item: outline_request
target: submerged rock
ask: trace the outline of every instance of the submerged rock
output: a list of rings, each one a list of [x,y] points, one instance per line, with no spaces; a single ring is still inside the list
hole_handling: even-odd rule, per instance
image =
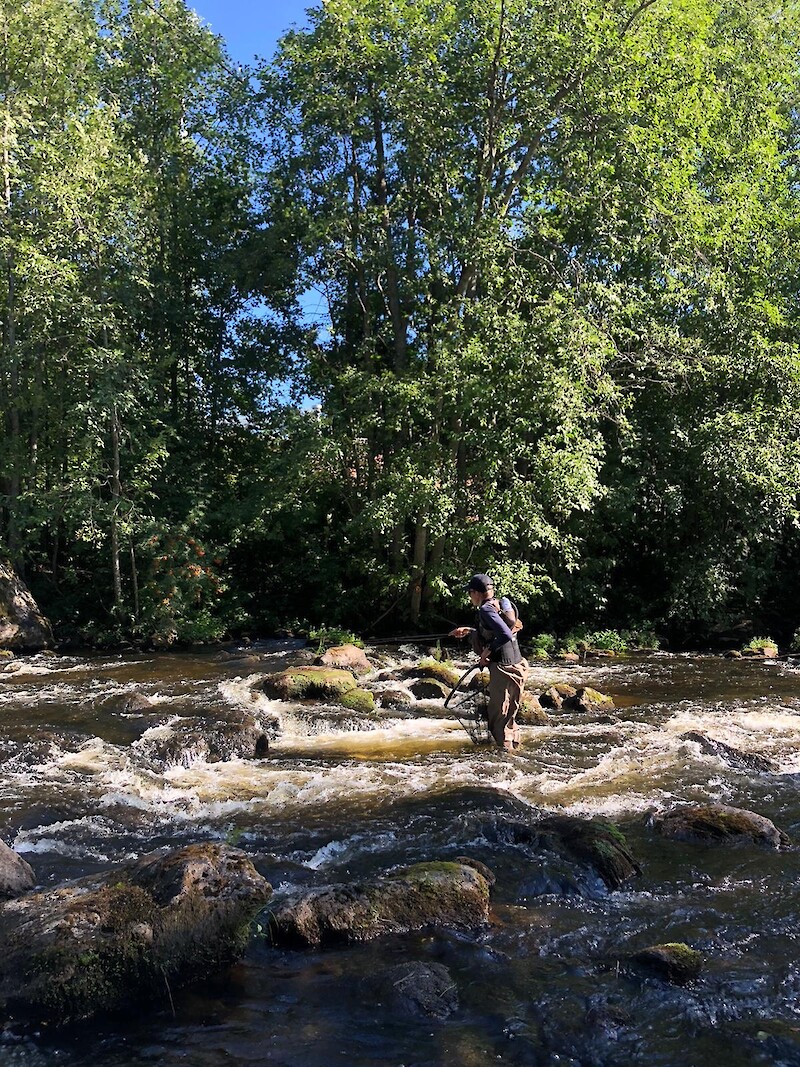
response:
[[[666,943],[647,947],[631,955],[627,961],[638,970],[653,974],[675,984],[685,984],[700,977],[703,962],[700,953],[683,943]]]
[[[34,887],[36,879],[33,870],[29,864],[6,844],[0,841],[0,900],[15,897],[27,892]]]
[[[791,843],[786,834],[775,826],[768,818],[747,810],[720,804],[689,805],[654,815],[651,819],[652,826],[663,837],[678,840],[711,844],[753,844],[778,850],[789,848]]]
[[[275,945],[297,948],[332,945],[370,940],[388,934],[420,929],[429,926],[447,926],[470,929],[488,922],[489,885],[483,875],[470,866],[452,862],[419,864],[371,881],[322,887],[289,898],[269,912],[269,929]]]
[[[381,999],[403,1014],[427,1017],[441,1020],[446,1018],[458,1009],[459,1004],[457,988],[448,969],[439,963],[405,962],[379,973],[377,977],[365,980],[365,987],[371,992],[377,992]]]
[[[549,852],[591,869],[609,890],[616,890],[635,876],[641,874],[641,868],[628,849],[624,834],[613,824],[598,820],[586,820],[570,816],[550,816],[532,823],[494,817],[487,822],[485,830],[489,839],[526,845],[536,852]],[[540,892],[581,891],[578,883],[569,884],[561,880],[543,879]]]
[[[49,891],[32,894],[6,903],[0,911],[0,1003],[3,1016],[59,1024],[85,1019],[104,1011],[117,1010],[145,997],[168,1001],[170,987],[201,978],[239,958],[249,938],[249,922],[269,897],[271,888],[243,853],[219,844],[192,845],[169,853],[155,853],[100,877],[87,878]]]
[[[389,708],[406,707],[413,703],[414,699],[412,694],[407,689],[401,688],[383,689],[376,693],[376,699],[379,706]]]
[[[301,700],[309,698],[338,701],[343,695],[356,688],[357,683],[351,671],[317,666],[302,666],[288,669],[282,672],[264,678],[263,688],[266,695],[275,699],[290,700]]]
[[[738,769],[762,772],[773,772],[777,770],[777,765],[766,757],[753,753],[744,752],[723,742],[715,740],[695,731],[691,731],[680,735],[680,739],[697,744],[703,752],[717,757],[730,766]]]
[[[0,648],[16,651],[34,651],[52,646],[53,642],[53,635],[50,623],[40,612],[28,588],[15,572],[9,563],[0,561]]]
[[[175,720],[147,731],[132,745],[134,749],[150,759],[166,765],[189,766],[196,762],[218,763],[236,759],[262,759],[269,753],[269,734],[252,715],[244,714],[230,719],[192,718]],[[277,728],[272,726],[273,737]]]
[[[363,649],[351,644],[330,647],[315,660],[315,664],[329,668],[346,669],[358,674],[368,674],[374,669]]]

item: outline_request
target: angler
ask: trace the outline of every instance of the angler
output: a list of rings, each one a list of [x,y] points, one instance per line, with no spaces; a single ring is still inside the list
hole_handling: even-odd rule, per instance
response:
[[[466,589],[473,605],[477,610],[475,627],[457,627],[448,635],[457,638],[471,637],[473,650],[479,657],[478,667],[489,666],[488,728],[493,740],[505,750],[513,750],[520,745],[520,733],[516,718],[521,701],[529,665],[520,652],[516,634],[523,628],[515,607],[507,598],[496,600],[493,580],[486,574],[474,574],[467,584]]]

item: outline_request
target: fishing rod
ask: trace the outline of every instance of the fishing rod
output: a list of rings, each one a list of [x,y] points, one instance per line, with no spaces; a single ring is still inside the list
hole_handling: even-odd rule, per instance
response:
[[[434,634],[416,634],[383,638],[364,638],[365,643],[373,645],[416,643],[427,642],[437,640],[443,640],[450,636],[449,632]]]

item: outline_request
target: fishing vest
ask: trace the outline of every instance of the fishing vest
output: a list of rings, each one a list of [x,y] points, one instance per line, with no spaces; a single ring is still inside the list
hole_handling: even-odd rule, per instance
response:
[[[508,665],[519,663],[523,658],[518,645],[516,635],[512,635],[512,640],[496,645],[497,636],[494,631],[483,625],[483,620],[480,610],[478,610],[476,627],[482,646],[491,648],[490,661]],[[517,618],[517,612],[512,602],[504,597],[499,600],[495,599],[486,602],[494,607],[496,612],[507,626],[511,630]]]

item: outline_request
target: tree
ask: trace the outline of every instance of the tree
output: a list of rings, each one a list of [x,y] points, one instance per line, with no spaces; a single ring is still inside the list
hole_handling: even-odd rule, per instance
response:
[[[262,71],[272,165],[266,180],[273,211],[301,234],[303,257],[297,291],[319,291],[328,314],[307,350],[301,387],[322,402],[325,449],[317,459],[337,488],[333,522],[374,589],[403,596],[414,620],[428,596],[445,594],[469,566],[486,569],[505,559],[522,579],[516,593],[528,599],[554,579],[568,581],[591,523],[581,522],[614,483],[611,446],[621,451],[637,405],[654,363],[672,390],[680,359],[693,369],[707,360],[697,335],[700,301],[709,300],[723,276],[707,267],[709,246],[733,242],[744,255],[752,232],[738,217],[743,207],[765,206],[779,175],[780,114],[792,92],[790,25],[779,3],[735,5],[715,0],[592,3],[467,0],[352,4],[349,0],[331,0],[310,14],[311,28],[285,36],[273,66]]]

